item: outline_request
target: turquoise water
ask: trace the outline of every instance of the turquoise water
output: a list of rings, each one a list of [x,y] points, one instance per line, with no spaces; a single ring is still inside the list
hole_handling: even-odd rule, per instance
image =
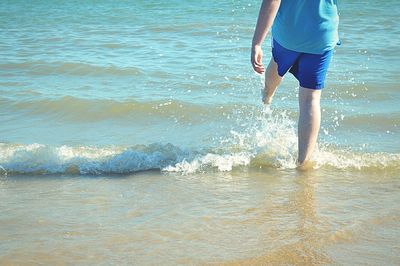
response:
[[[315,170],[303,174],[295,170],[297,151],[297,81],[288,75],[277,92],[271,109],[264,108],[261,102],[262,77],[254,73],[250,64],[250,46],[260,1],[44,1],[1,0],[0,8],[0,264],[86,264],[195,265],[203,264],[264,265],[398,265],[400,226],[399,206],[400,134],[400,26],[398,20],[400,13],[395,1],[339,1],[341,46],[337,46],[322,98],[322,124],[318,147],[314,154]],[[264,45],[264,63],[271,58],[269,36]]]
[[[297,81],[288,75],[278,92],[273,106],[274,116],[285,116],[287,128],[273,128],[270,124],[259,130],[260,120],[265,120],[260,99],[263,78],[254,73],[249,64],[249,46],[259,6],[257,2],[248,1],[188,2],[171,1],[160,3],[156,1],[88,1],[84,3],[73,1],[2,1],[0,23],[1,82],[0,129],[2,156],[0,164],[10,172],[30,172],[27,165],[32,158],[32,168],[51,172],[66,160],[58,150],[64,148],[71,150],[78,148],[90,153],[91,149],[107,149],[108,153],[115,154],[127,148],[139,152],[135,145],[147,145],[144,149],[149,155],[154,144],[162,150],[163,145],[172,144],[175,149],[188,149],[194,155],[212,153],[235,144],[235,135],[240,134],[249,140],[255,139],[247,132],[269,132],[273,142],[279,138],[292,144],[297,116]],[[399,125],[400,120],[398,63],[400,57],[397,21],[400,11],[391,8],[391,2],[352,1],[340,4],[340,34],[343,45],[336,48],[322,100],[323,120],[319,147],[333,146],[334,151],[352,150],[378,158],[377,153],[385,151],[384,160],[398,159],[400,150]],[[277,167],[282,167],[275,157],[295,157],[295,149],[283,149],[265,158]],[[264,43],[265,61],[270,59],[270,46],[268,38]],[[174,164],[187,154],[171,159],[166,153],[163,158]],[[30,158],[21,159],[11,154],[17,149]],[[259,154],[252,146],[247,162]],[[86,157],[78,152],[66,157],[70,159]],[[162,168],[170,164],[151,163],[151,167]],[[43,159],[42,152],[49,154],[49,162]],[[249,148],[241,147],[243,152],[248,152]],[[269,154],[269,147],[264,147],[265,153]],[[228,156],[233,151],[229,150],[223,153]],[[375,162],[362,162],[367,166]],[[101,163],[103,156],[95,163]],[[361,165],[349,164],[357,168]]]

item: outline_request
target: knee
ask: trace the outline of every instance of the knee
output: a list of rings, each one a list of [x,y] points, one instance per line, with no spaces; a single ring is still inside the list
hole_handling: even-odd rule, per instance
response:
[[[313,104],[319,104],[320,102],[321,90],[310,89],[306,88],[300,87],[299,92],[299,98],[300,102],[308,103]]]

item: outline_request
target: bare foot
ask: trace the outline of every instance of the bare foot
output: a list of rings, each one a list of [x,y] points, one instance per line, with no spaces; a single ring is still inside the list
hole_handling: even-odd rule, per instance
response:
[[[272,95],[271,97],[267,97],[266,91],[267,90],[263,89],[261,91],[262,96],[262,100],[264,104],[268,105],[272,103]]]

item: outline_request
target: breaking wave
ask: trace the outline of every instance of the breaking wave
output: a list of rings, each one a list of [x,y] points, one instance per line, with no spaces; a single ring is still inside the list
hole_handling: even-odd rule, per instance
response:
[[[219,146],[211,149],[187,149],[170,144],[155,143],[148,145],[97,147],[93,146],[53,146],[35,143],[29,144],[0,143],[0,173],[9,175],[18,174],[73,174],[90,175],[113,174],[129,174],[141,171],[156,170],[186,174],[205,171],[230,171],[237,169],[245,171],[254,168],[294,169],[296,167],[297,143],[295,124],[285,113],[276,113],[266,110],[254,121],[254,125],[241,132],[231,131],[228,137],[221,140]],[[394,153],[354,151],[321,144],[314,154],[315,167],[352,170],[376,169],[381,170],[400,170],[400,154]]]

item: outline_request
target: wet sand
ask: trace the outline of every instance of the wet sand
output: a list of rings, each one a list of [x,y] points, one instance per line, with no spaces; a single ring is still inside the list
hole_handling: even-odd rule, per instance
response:
[[[364,265],[395,265],[399,263],[400,216],[399,195],[400,182],[395,172],[360,172],[318,170],[306,172],[267,169],[260,170],[206,173],[187,175],[173,173],[145,172],[127,176],[22,176],[2,177],[0,184],[0,225],[0,265],[59,264],[121,264],[154,265],[161,262],[166,265]]]

